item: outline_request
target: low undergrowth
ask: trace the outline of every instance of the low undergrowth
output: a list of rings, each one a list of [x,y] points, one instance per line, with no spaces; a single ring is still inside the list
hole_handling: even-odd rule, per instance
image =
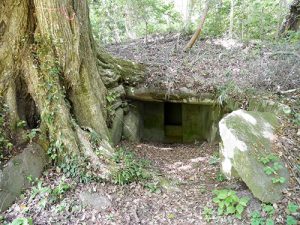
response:
[[[35,200],[40,207],[44,209],[45,208],[62,200],[65,194],[72,188],[73,184],[69,184],[65,179],[64,176],[56,186],[48,186],[44,184],[42,180],[36,180],[31,183],[35,184],[31,189],[29,201],[31,201]],[[31,180],[30,178],[27,179]]]
[[[251,225],[274,225],[275,223],[275,214],[276,210],[273,206],[272,204],[264,204],[264,202],[261,206],[261,210],[260,211],[256,210],[251,213]],[[299,210],[299,206],[293,202],[289,202],[287,207],[286,210],[285,224],[290,225],[295,225],[297,224],[297,220],[295,216],[295,214],[299,214],[296,212]]]
[[[150,172],[147,169],[149,163],[145,160],[138,159],[133,153],[129,152],[122,148],[121,148],[116,151],[116,152],[112,160],[116,163],[116,167],[117,168],[113,169],[112,175],[112,179],[113,183],[121,185],[129,184],[129,183],[149,180],[152,176]]]

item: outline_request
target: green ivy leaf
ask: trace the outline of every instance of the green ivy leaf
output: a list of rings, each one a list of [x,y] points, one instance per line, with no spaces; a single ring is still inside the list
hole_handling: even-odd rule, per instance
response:
[[[289,202],[288,205],[288,211],[289,213],[293,213],[298,212],[296,211],[300,208],[299,207],[298,205],[291,202]]]
[[[234,206],[230,206],[228,207],[227,208],[226,212],[227,216],[228,214],[232,214],[235,213],[236,210]]]
[[[276,183],[281,183],[281,184],[285,183],[286,179],[284,177],[281,177],[277,178],[272,178],[272,182],[275,184]]]
[[[236,212],[237,210],[238,214],[242,214],[242,213],[244,210],[244,206],[243,206],[240,204],[239,203],[236,207]]]
[[[246,197],[242,197],[239,201],[239,204],[245,207],[246,207],[249,200],[250,199]]]
[[[272,167],[268,166],[264,168],[264,172],[268,175],[270,175],[276,172]]]
[[[219,206],[218,204],[219,208],[224,208],[225,204],[224,202],[219,202]]]
[[[215,203],[219,203],[220,201],[220,199],[216,197],[214,198],[213,199],[214,204]]]
[[[288,215],[286,221],[287,225],[296,225],[297,224],[297,220],[292,216]]]
[[[239,219],[243,218],[242,217],[241,214],[237,213],[234,215]]]
[[[227,199],[225,198],[229,195],[228,194],[227,190],[220,190],[217,196],[217,198],[222,199]]]
[[[273,166],[273,169],[277,171],[278,170],[283,168],[283,167],[279,162],[275,162]]]
[[[265,212],[269,215],[273,215],[275,211],[274,207],[272,205],[268,204],[263,204],[262,207],[263,211]]]
[[[232,200],[232,198],[228,198],[226,199],[225,200],[225,204],[227,207],[231,204]]]
[[[223,208],[218,208],[218,215],[222,215],[224,211]]]
[[[274,223],[273,219],[269,218],[266,220],[266,225],[274,225]]]

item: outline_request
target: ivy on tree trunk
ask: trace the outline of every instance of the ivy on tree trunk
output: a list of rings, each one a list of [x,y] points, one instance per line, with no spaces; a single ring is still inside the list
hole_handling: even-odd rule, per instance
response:
[[[0,4],[0,94],[9,107],[9,118],[12,125],[25,116],[20,114],[22,105],[26,105],[29,102],[20,102],[20,88],[37,109],[33,114],[37,114],[39,128],[41,133],[39,142],[57,162],[63,162],[77,158],[87,159],[94,169],[100,171],[101,176],[106,177],[109,173],[108,161],[114,150],[109,143],[109,132],[105,121],[107,116],[106,103],[106,97],[107,89],[101,79],[108,73],[114,73],[119,75],[123,81],[128,81],[136,75],[141,75],[143,68],[137,64],[113,58],[102,49],[97,46],[92,36],[89,18],[88,4],[87,0],[2,0]],[[91,144],[90,135],[91,131],[98,135],[98,154],[95,153],[95,146]]]

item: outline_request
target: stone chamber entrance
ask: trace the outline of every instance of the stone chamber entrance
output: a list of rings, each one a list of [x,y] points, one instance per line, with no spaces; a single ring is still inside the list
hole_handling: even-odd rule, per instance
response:
[[[215,141],[218,136],[218,123],[222,116],[222,112],[221,107],[216,104],[193,104],[178,102],[168,102],[140,101],[134,100],[131,105],[131,110],[134,110],[139,119],[139,133],[141,141],[165,143],[191,143],[207,141],[211,142]]]

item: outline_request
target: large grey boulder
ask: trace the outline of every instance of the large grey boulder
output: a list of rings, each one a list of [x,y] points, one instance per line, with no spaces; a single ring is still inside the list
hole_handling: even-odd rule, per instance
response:
[[[222,171],[229,179],[236,176],[242,179],[257,198],[264,202],[269,202],[273,203],[279,201],[282,196],[282,190],[287,186],[289,175],[287,170],[279,158],[275,156],[276,141],[277,137],[274,133],[274,129],[278,126],[278,121],[274,114],[270,113],[253,112],[249,112],[242,110],[238,110],[231,113],[222,119],[219,124],[220,135],[222,142],[220,145],[221,167]],[[282,179],[280,183],[278,179]],[[275,168],[274,172],[271,171]]]
[[[37,178],[41,175],[45,166],[47,162],[46,155],[45,151],[37,144],[30,144],[24,149],[22,153],[14,157],[5,165],[3,169],[0,169],[0,212],[6,210],[12,204],[25,188],[27,188],[30,184],[27,177]]]

